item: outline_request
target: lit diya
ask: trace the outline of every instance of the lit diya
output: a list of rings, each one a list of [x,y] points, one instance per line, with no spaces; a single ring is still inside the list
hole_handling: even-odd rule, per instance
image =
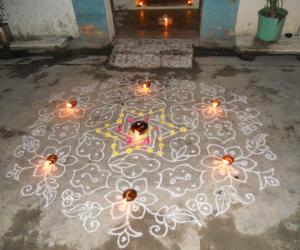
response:
[[[137,191],[133,189],[129,189],[125,190],[122,194],[123,199],[127,201],[128,202],[133,201],[137,196]]]
[[[221,105],[221,101],[218,99],[212,99],[211,102],[212,107],[215,109]]]
[[[228,171],[235,177],[233,178],[239,179],[239,177],[237,176],[239,173],[239,171],[233,168],[232,164],[234,163],[234,157],[228,154],[229,155],[224,155],[222,159],[222,161],[224,165],[225,166],[221,169],[220,173],[224,175],[226,171]],[[224,169],[224,167],[226,167],[229,169]]]
[[[151,92],[151,82],[149,81],[143,81],[145,82],[141,82],[138,87],[137,89],[140,94],[147,94]]]
[[[234,161],[234,157],[230,155],[224,155],[222,159],[223,159],[223,163],[226,165],[232,165]]]
[[[75,108],[77,105],[77,101],[75,100],[71,100],[67,102],[66,103],[67,108]]]
[[[188,0],[187,3],[189,6],[193,5],[193,1],[192,0]]]
[[[51,169],[51,166],[57,162],[58,158],[58,156],[54,154],[52,154],[48,156],[46,162],[44,164],[43,169],[45,170],[49,170],[50,167]]]
[[[54,154],[49,155],[47,158],[47,162],[48,160],[51,164],[55,164],[57,162],[58,158],[58,156]]]
[[[129,135],[133,137],[133,139],[138,141],[144,139],[147,135],[148,129],[149,131],[149,126],[147,122],[143,121],[136,121],[132,123],[129,133]]]
[[[147,82],[143,82],[142,85],[143,89],[149,89],[151,85],[151,82],[149,81],[145,81]]]
[[[167,27],[168,25],[173,23],[173,18],[168,17],[167,15],[163,15],[160,19],[159,17],[159,24],[163,25]]]

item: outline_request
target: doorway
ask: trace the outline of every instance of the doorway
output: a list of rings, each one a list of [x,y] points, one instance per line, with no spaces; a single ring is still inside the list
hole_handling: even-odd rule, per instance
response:
[[[200,2],[196,6],[190,5],[188,0],[151,0],[143,1],[143,5],[139,7],[140,0],[127,0],[132,1],[130,6],[127,1],[127,5],[118,5],[118,0],[114,0],[114,11],[113,11],[116,34],[116,38],[137,39],[193,39],[191,40],[199,39],[200,29]]]

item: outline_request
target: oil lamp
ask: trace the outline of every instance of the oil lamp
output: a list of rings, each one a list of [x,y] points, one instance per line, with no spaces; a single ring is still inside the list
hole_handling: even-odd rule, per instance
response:
[[[44,170],[48,170],[50,169],[52,165],[56,163],[58,159],[58,156],[54,154],[52,154],[48,156],[46,162],[44,164],[43,168]]]
[[[49,155],[47,158],[47,162],[48,160],[51,164],[55,164],[57,162],[58,158],[58,156],[54,154]]]
[[[129,135],[133,137],[133,140],[138,141],[145,139],[145,138],[147,135],[147,134],[149,127],[148,123],[144,121],[136,121],[132,123],[129,133]]]
[[[230,155],[224,155],[222,159],[223,163],[223,164],[228,166],[232,165],[234,161],[234,157]]]
[[[149,81],[145,81],[147,82],[143,82],[142,85],[143,89],[147,90],[148,89],[150,88],[151,84],[151,82]]]
[[[77,101],[75,100],[71,100],[67,102],[66,103],[67,108],[75,108],[77,105]]]
[[[164,15],[163,16],[159,18],[159,23],[160,25],[164,25],[166,28],[173,23],[173,18],[168,17],[166,14]]]
[[[232,165],[234,161],[234,157],[230,155],[227,155],[223,156],[223,162],[224,166],[227,166],[228,168],[228,170],[235,179],[239,179],[239,175],[238,177],[239,172],[236,168],[235,170]]]
[[[142,7],[143,6],[143,2],[144,1],[140,0],[138,1],[137,2],[137,7]]]
[[[193,5],[193,1],[192,0],[188,0],[187,3],[189,6]]]
[[[146,81],[144,82],[143,82],[139,85],[138,90],[140,93],[141,94],[146,94],[150,92],[151,92],[151,83],[150,81]]]
[[[135,199],[137,196],[137,191],[133,189],[129,189],[125,190],[122,194],[123,199],[128,202],[130,202],[134,200],[135,200]]]
[[[212,99],[211,102],[212,107],[215,109],[221,105],[221,101],[218,99]]]
[[[229,172],[232,172],[233,169],[231,165],[233,164],[234,160],[233,156],[232,156],[228,154],[229,155],[224,155],[222,159],[222,163],[224,163],[220,165],[219,173],[222,175],[224,175]]]

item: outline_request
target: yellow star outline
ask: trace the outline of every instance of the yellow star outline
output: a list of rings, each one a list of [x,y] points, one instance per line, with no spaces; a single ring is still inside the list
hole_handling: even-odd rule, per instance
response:
[[[124,108],[117,116],[117,119],[112,123],[107,123],[103,126],[107,129],[101,128],[95,128],[96,133],[100,133],[106,136],[105,137],[113,139],[110,146],[112,149],[112,157],[116,156],[120,154],[118,147],[118,140],[122,140],[120,135],[112,133],[106,130],[113,126],[124,124],[125,120],[124,119],[126,115],[128,115],[123,112],[141,117],[148,115],[156,114],[158,110],[162,113],[158,114],[159,123],[169,130],[168,132],[170,136],[175,136],[179,131],[184,133],[188,131],[188,128],[184,127],[177,127],[174,123],[167,121],[167,117],[165,113],[165,108],[161,108],[154,111],[151,109],[148,111],[142,112],[136,109],[128,109]],[[149,145],[130,145],[126,148],[124,153],[128,154],[132,154],[136,150],[140,150],[142,147],[147,153],[151,154],[153,153],[160,157],[162,157],[164,153],[164,149],[165,145],[163,141],[164,139],[162,135],[156,134],[156,140],[157,140],[156,144],[153,148]],[[149,129],[146,136],[150,137],[152,132],[154,129],[149,123]]]

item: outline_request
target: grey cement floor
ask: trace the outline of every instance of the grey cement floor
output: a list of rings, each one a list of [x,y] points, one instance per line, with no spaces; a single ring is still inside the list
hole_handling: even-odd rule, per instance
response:
[[[56,61],[48,58],[21,58],[8,61],[0,61],[0,138],[1,142],[0,175],[0,250],[7,250],[85,250],[114,249],[184,249],[193,250],[300,249],[300,173],[299,168],[300,124],[300,65],[294,57],[258,57],[255,62],[246,63],[234,58],[209,57],[196,59],[193,70],[159,70],[148,72],[130,70],[126,71],[108,70],[106,66],[107,57],[93,57]],[[141,145],[127,144],[126,137],[131,122],[138,119],[147,119],[151,129],[148,135],[150,142]],[[137,191],[137,199],[131,202],[124,202],[121,197],[123,189],[134,187]],[[59,158],[55,166],[45,169],[41,167],[50,153],[57,153]],[[78,110],[68,112],[63,105],[64,99],[78,99]],[[235,155],[235,161],[231,167],[220,166],[220,158],[225,154]],[[148,78],[152,83],[152,92],[140,92],[139,83]],[[215,96],[223,102],[213,113],[209,102]]]

